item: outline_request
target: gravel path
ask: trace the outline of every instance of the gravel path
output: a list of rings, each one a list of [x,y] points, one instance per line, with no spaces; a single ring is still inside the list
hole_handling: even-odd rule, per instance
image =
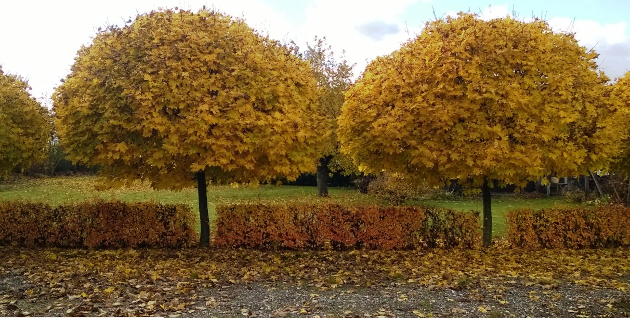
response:
[[[524,251],[507,249],[475,251],[442,250],[422,251],[288,251],[222,250],[163,250],[157,249],[123,250],[41,249],[0,248],[0,316],[155,316],[200,318],[227,317],[494,317],[630,317],[630,249]]]
[[[191,317],[298,317],[303,316],[318,317],[627,317],[630,312],[619,309],[620,301],[625,295],[617,290],[603,289],[594,290],[572,285],[563,286],[553,290],[546,290],[534,287],[517,287],[503,291],[499,294],[483,289],[467,289],[463,290],[437,289],[408,285],[400,286],[360,287],[345,287],[322,291],[315,288],[307,288],[292,286],[267,286],[259,284],[231,286],[217,290],[209,304],[214,308],[206,308],[184,315]]]
[[[257,283],[217,286],[198,290],[187,305],[178,312],[157,312],[160,316],[201,318],[220,317],[494,317],[630,317],[630,296],[620,291],[606,288],[598,289],[568,284],[549,289],[537,286],[525,286],[515,282],[508,286],[503,285],[494,290],[482,288],[450,289],[432,289],[411,284],[362,287],[345,286],[332,289],[322,289],[317,287]],[[79,299],[49,299],[45,297],[28,299],[20,297],[30,286],[19,276],[4,275],[0,281],[0,316],[125,316],[131,313],[125,311],[125,305],[113,302],[92,303]]]

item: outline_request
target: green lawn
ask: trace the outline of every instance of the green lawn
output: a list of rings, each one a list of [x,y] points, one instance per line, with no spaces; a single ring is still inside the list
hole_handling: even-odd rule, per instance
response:
[[[0,183],[0,201],[22,200],[27,201],[41,202],[56,205],[100,198],[108,200],[119,200],[128,202],[149,201],[164,203],[176,203],[189,204],[197,216],[198,214],[197,188],[184,189],[180,191],[154,190],[145,185],[138,184],[131,187],[100,191],[94,189],[98,184],[97,178],[92,176],[80,176],[78,177],[58,177],[24,178],[8,183],[6,182]],[[344,204],[377,204],[377,199],[348,188],[329,188],[330,198],[319,198],[315,187],[262,185],[255,187],[242,186],[234,187],[227,185],[211,186],[208,189],[210,219],[214,221],[216,204],[221,204],[243,202],[332,202]]]
[[[494,194],[491,203],[493,218],[493,234],[501,236],[507,233],[506,215],[508,210],[526,208],[538,209],[557,206],[576,205],[566,201],[564,197],[559,196],[538,198],[525,198],[515,195],[508,195]],[[438,200],[424,200],[411,202],[411,204],[424,205],[440,207],[466,211],[471,210],[482,211],[483,207],[481,198],[476,199]]]
[[[11,182],[0,183],[0,201],[22,200],[48,203],[53,205],[99,198],[110,200],[115,199],[128,202],[141,201],[153,201],[163,203],[176,203],[189,204],[196,214],[198,214],[197,195],[196,189],[192,188],[179,191],[155,190],[140,184],[126,188],[98,191],[95,188],[98,183],[97,178],[90,176],[60,177],[24,178]],[[316,187],[262,185],[257,187],[210,186],[208,191],[210,203],[209,208],[211,221],[215,218],[215,204],[220,204],[240,202],[302,202],[306,203],[327,202],[356,205],[365,204],[378,204],[379,200],[372,196],[359,193],[353,189],[343,188],[329,188],[330,198],[318,198]],[[497,235],[503,235],[506,231],[505,215],[507,210],[515,208],[541,208],[569,204],[561,197],[555,197],[532,199],[527,199],[512,195],[495,195],[492,200],[493,218],[493,232]],[[459,210],[476,210],[481,211],[482,207],[481,199],[469,199],[443,200],[426,200],[410,202],[408,204],[437,206]]]

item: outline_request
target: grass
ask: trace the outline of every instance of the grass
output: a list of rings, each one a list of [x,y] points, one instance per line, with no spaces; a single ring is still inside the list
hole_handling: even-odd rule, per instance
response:
[[[146,185],[139,184],[129,187],[99,191],[95,189],[99,183],[98,178],[91,176],[85,176],[71,177],[58,177],[22,178],[13,181],[0,183],[0,201],[11,201],[18,200],[47,203],[53,205],[77,202],[94,199],[117,200],[128,202],[151,201],[162,203],[189,204],[198,218],[197,188],[189,188],[178,191],[164,190],[154,190]],[[262,185],[255,187],[241,186],[236,188],[228,185],[216,185],[208,187],[210,221],[216,218],[215,208],[217,204],[248,202],[298,202],[311,203],[327,201],[344,204],[366,204],[377,203],[376,199],[348,188],[329,188],[330,198],[319,198],[315,187]]]
[[[152,201],[163,203],[189,204],[197,216],[198,214],[197,193],[195,187],[178,191],[154,190],[143,184],[137,184],[131,187],[101,191],[97,191],[98,179],[92,176],[80,176],[78,177],[57,177],[21,178],[13,181],[0,183],[0,201],[20,200],[47,203],[53,205],[76,202],[93,199],[118,200],[127,202]],[[300,202],[307,203],[330,202],[348,205],[377,204],[381,202],[375,197],[357,192],[353,189],[345,188],[329,188],[330,198],[319,198],[315,187],[280,185],[263,185],[256,187],[211,186],[208,188],[210,217],[211,221],[216,217],[215,208],[217,204],[245,202]],[[493,220],[493,231],[495,235],[504,235],[507,231],[505,217],[507,210],[517,208],[530,208],[537,209],[570,204],[561,197],[549,197],[534,199],[528,199],[513,195],[494,195],[492,200]],[[450,200],[446,199],[414,201],[408,203],[415,205],[424,205],[448,208],[459,210],[482,210],[482,203],[480,198]]]
[[[549,207],[576,205],[573,203],[567,202],[564,197],[556,196],[552,197],[532,198],[525,198],[516,195],[494,194],[491,203],[493,219],[493,234],[500,236],[505,235],[507,231],[506,215],[509,210],[529,208],[534,209],[551,208]],[[411,204],[432,206],[465,211],[475,210],[482,212],[483,206],[481,198],[473,199],[459,199],[449,200],[445,199],[415,201]]]

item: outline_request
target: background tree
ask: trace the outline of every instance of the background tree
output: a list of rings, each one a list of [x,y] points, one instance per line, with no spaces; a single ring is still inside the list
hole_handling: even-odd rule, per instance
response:
[[[30,88],[25,80],[15,75],[5,74],[0,65],[0,177],[5,176],[17,167],[25,169],[44,158],[47,145],[51,135],[51,123],[48,110],[35,100],[29,93]]]
[[[138,15],[134,22],[121,28],[112,26],[97,34],[91,45],[80,49],[70,74],[56,90],[54,100],[59,137],[71,161],[103,166],[102,174],[115,183],[137,179],[148,180],[156,188],[180,188],[190,185],[195,178],[198,188],[201,229],[201,246],[209,245],[209,223],[206,192],[207,180],[214,182],[255,182],[279,176],[294,178],[304,171],[314,170],[319,151],[317,139],[322,121],[318,115],[316,83],[306,62],[298,58],[291,49],[256,33],[242,21],[204,8],[197,13],[167,10]]]
[[[624,77],[619,78],[613,86],[612,92],[612,96],[617,105],[619,112],[624,120],[618,126],[626,129],[620,133],[623,137],[621,144],[621,153],[616,157],[611,170],[625,179],[627,185],[625,197],[625,201],[626,205],[630,205],[630,71],[623,76]]]
[[[313,74],[316,80],[319,93],[319,104],[320,110],[323,115],[323,121],[325,131],[321,132],[324,146],[322,154],[318,161],[317,168],[317,181],[318,195],[328,197],[328,181],[331,170],[351,169],[350,161],[344,156],[339,153],[339,144],[336,133],[338,125],[336,120],[340,114],[344,99],[344,93],[352,82],[352,71],[353,65],[349,65],[345,58],[340,62],[336,61],[332,48],[326,44],[325,39],[315,37],[313,45],[307,43],[307,48],[304,54],[304,59],[308,61],[311,65]]]
[[[527,23],[508,18],[485,21],[472,14],[460,13],[458,17],[430,22],[419,36],[388,56],[378,58],[371,63],[358,81],[348,91],[339,121],[339,134],[343,152],[351,155],[362,170],[375,173],[384,170],[423,179],[437,186],[455,178],[469,186],[483,188],[483,207],[484,245],[491,244],[491,188],[493,180],[520,185],[548,174],[571,175],[603,166],[617,145],[615,131],[608,129],[614,109],[606,97],[609,93],[608,78],[596,71],[596,53],[579,46],[573,35],[554,32],[545,21],[537,20]]]

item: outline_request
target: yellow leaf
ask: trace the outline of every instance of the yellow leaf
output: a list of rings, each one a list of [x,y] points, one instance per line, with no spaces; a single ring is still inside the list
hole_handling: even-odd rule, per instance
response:
[[[109,178],[131,180],[141,178],[156,188],[180,189],[196,185],[191,175],[205,169],[212,183],[247,182],[254,180],[268,180],[280,177],[296,178],[304,172],[315,170],[318,159],[333,138],[329,128],[335,125],[336,114],[323,114],[320,97],[337,112],[343,102],[343,89],[349,85],[349,79],[333,92],[320,96],[317,82],[308,62],[296,55],[292,47],[260,35],[243,22],[213,10],[190,11],[165,9],[138,15],[132,23],[97,33],[90,45],[79,51],[71,72],[55,92],[53,107],[57,116],[55,126],[70,160],[103,167],[101,173]],[[24,127],[45,127],[46,123],[33,122]],[[340,79],[345,80],[352,76],[345,72]],[[0,121],[0,131],[5,126]]]
[[[349,87],[337,123],[341,152],[351,157],[361,170],[369,172],[399,171],[417,180],[426,180],[435,186],[453,178],[470,187],[479,188],[485,180],[494,179],[504,183],[523,185],[553,171],[563,175],[576,175],[590,166],[605,167],[611,156],[618,152],[620,140],[613,127],[629,127],[630,115],[622,120],[611,99],[608,79],[596,70],[593,52],[580,46],[573,38],[552,30],[548,24],[540,20],[529,22],[506,18],[487,21],[472,13],[461,13],[456,17],[427,23],[422,33],[393,53],[373,60],[354,85]],[[617,89],[621,100],[630,108],[630,74],[628,84]],[[619,124],[602,125],[603,118]],[[620,135],[628,137],[627,128],[623,128]]]

